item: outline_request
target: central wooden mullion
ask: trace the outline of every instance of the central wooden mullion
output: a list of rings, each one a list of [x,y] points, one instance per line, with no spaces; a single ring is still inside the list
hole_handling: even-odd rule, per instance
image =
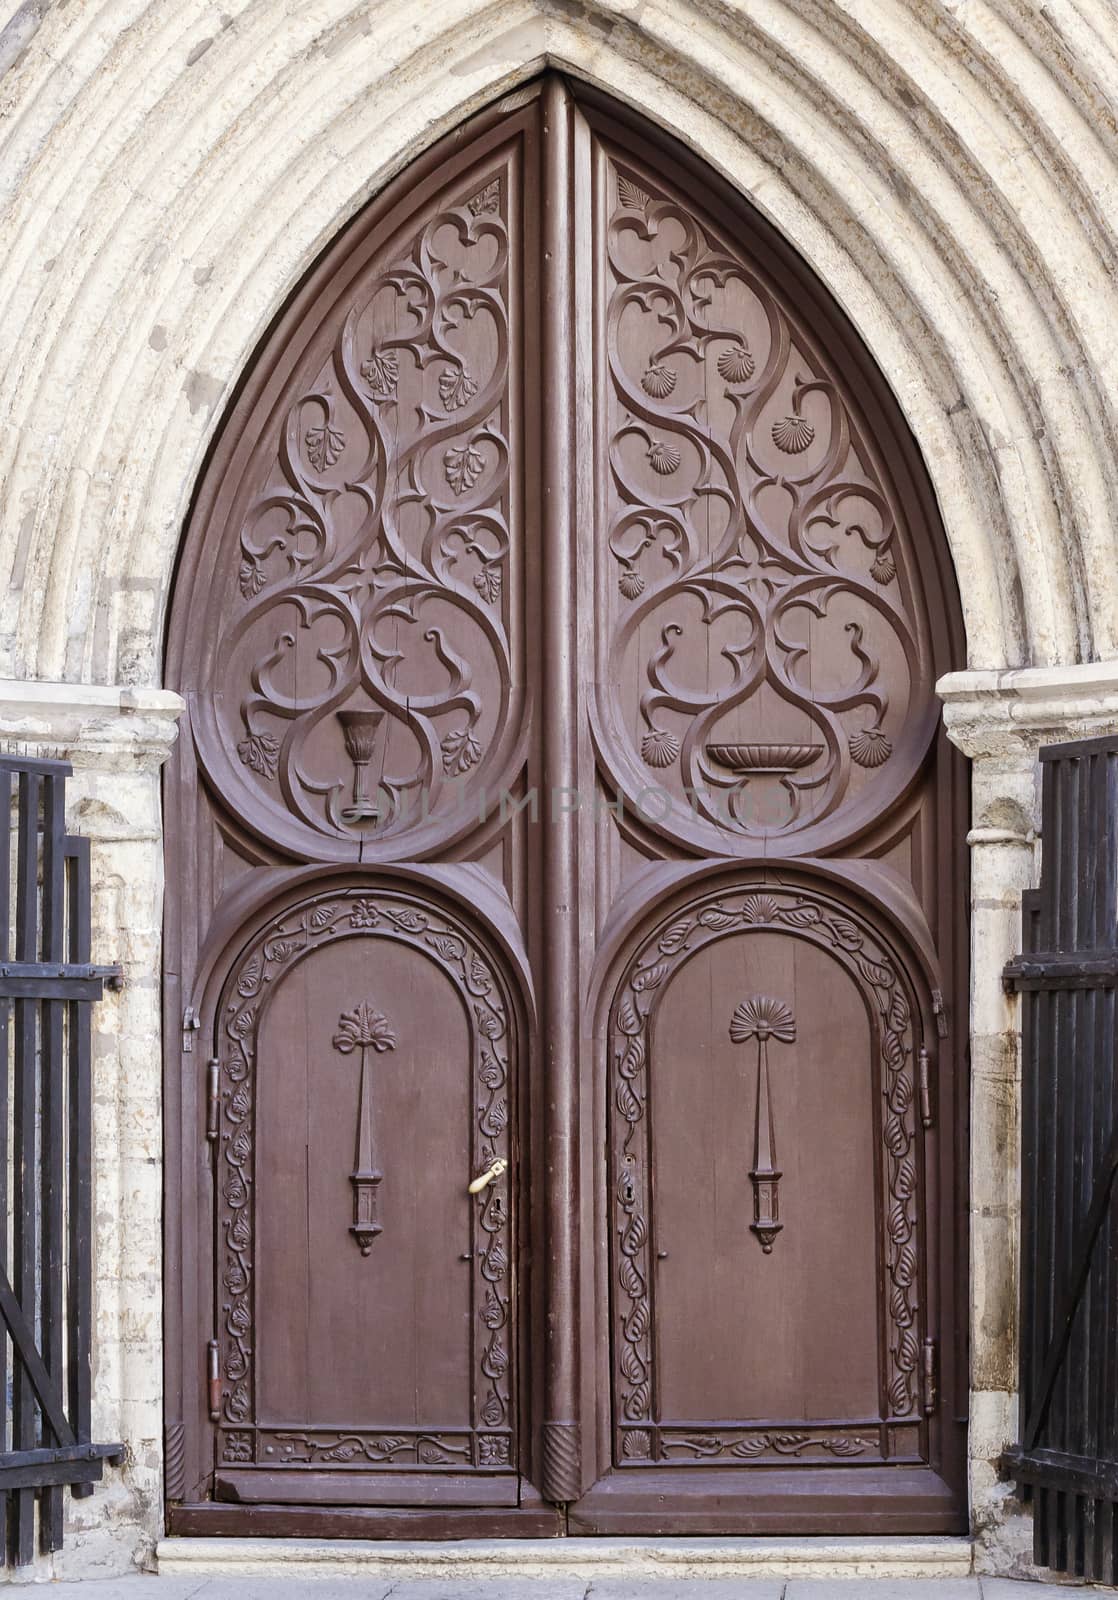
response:
[[[542,534],[541,547],[543,678],[541,715],[543,946],[542,1062],[544,1075],[547,1254],[545,1357],[545,1414],[541,1443],[541,1489],[546,1499],[562,1505],[582,1493],[579,1416],[578,1261],[578,992],[579,988],[575,563],[572,470],[574,456],[573,289],[571,232],[573,105],[563,80],[548,78],[543,97],[542,344]]]

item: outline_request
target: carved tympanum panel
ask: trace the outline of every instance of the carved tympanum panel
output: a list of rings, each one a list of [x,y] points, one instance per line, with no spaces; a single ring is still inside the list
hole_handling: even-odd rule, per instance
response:
[[[608,783],[663,834],[690,847],[723,853],[749,850],[764,838],[796,851],[832,844],[888,805],[906,786],[926,752],[936,721],[927,623],[904,508],[858,418],[857,376],[837,370],[817,346],[796,305],[683,197],[628,158],[608,158],[601,167],[605,208],[600,247],[606,309],[599,358],[606,424],[597,440],[608,546],[608,598],[602,594],[597,737]]]
[[[365,857],[426,851],[477,820],[479,794],[512,783],[525,721],[520,614],[521,556],[517,384],[525,353],[516,308],[521,241],[518,162],[507,149],[439,194],[380,244],[334,301],[315,310],[306,348],[250,421],[251,452],[224,481],[210,524],[212,569],[195,580],[208,625],[194,674],[194,723],[202,761],[224,799],[253,830],[303,854]]]

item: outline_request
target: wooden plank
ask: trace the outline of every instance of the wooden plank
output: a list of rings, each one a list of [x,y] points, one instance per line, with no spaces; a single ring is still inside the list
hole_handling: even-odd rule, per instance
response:
[[[391,1507],[516,1506],[519,1500],[519,1478],[517,1474],[449,1473],[443,1476],[428,1472],[305,1471],[254,1469],[233,1470],[219,1469],[215,1479],[215,1497],[219,1500],[261,1504],[352,1505],[368,1504]]]
[[[556,1508],[539,1504],[518,1508],[373,1509],[329,1506],[315,1507],[220,1504],[208,1502],[167,1506],[167,1530],[171,1536],[232,1537],[372,1538],[390,1540],[438,1540],[472,1538],[557,1537],[563,1532],[562,1513]]]

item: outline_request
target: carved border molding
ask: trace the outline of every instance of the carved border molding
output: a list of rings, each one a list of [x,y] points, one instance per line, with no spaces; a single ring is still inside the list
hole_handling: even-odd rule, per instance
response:
[[[295,1460],[383,1467],[463,1465],[458,1436],[421,1432],[391,1429],[354,1433],[291,1429],[259,1436],[255,1421],[255,1146],[258,1037],[269,999],[286,973],[312,951],[348,937],[388,939],[419,951],[449,977],[462,999],[472,1034],[474,1121],[469,1155],[474,1171],[511,1156],[510,1124],[514,1103],[514,1022],[495,963],[471,933],[449,914],[405,891],[356,887],[307,898],[277,916],[254,936],[231,970],[221,998],[218,1025],[220,1071],[218,1217],[219,1329],[221,1459],[228,1463],[273,1466]],[[512,1204],[492,1186],[475,1197],[473,1219],[473,1422],[464,1465],[478,1467],[515,1465],[515,1274],[511,1258]],[[306,1455],[294,1455],[301,1442]]]
[[[814,888],[756,882],[704,894],[646,936],[629,963],[611,1009],[609,1039],[610,1232],[614,1366],[613,1399],[616,1465],[633,1465],[644,1445],[658,1459],[677,1459],[676,1449],[664,1450],[665,1436],[680,1444],[680,1431],[660,1417],[655,1394],[655,1327],[651,1293],[651,1158],[648,1067],[650,1034],[657,1006],[677,968],[705,946],[730,935],[764,930],[806,939],[837,959],[869,999],[880,1077],[878,1125],[882,1146],[880,1210],[887,1281],[881,1340],[886,1353],[879,1425],[917,1418],[919,1401],[921,1246],[917,1221],[919,1162],[914,1104],[914,1068],[918,1047],[912,1001],[891,954],[871,926],[850,905]],[[742,1464],[758,1433],[744,1424],[724,1423],[721,1428],[683,1427],[682,1434],[710,1460]],[[774,1438],[804,1431],[793,1422],[762,1430]],[[834,1438],[863,1436],[858,1425],[843,1424]]]

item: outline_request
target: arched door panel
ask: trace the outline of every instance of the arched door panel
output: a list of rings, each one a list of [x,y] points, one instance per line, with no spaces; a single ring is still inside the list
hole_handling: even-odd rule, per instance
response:
[[[516,1168],[516,1026],[505,984],[490,955],[463,924],[414,895],[366,884],[306,898],[268,918],[232,963],[216,1008],[210,1133],[216,1159],[215,1278],[218,1335],[209,1399],[216,1430],[216,1498],[271,1503],[518,1504]],[[469,1183],[502,1162],[501,1176],[474,1195]]]
[[[926,1370],[929,1268],[922,1099],[926,1109],[932,1053],[905,966],[855,909],[830,892],[800,883],[791,888],[766,876],[705,895],[642,936],[610,1012],[609,1035],[615,1466],[785,1467],[927,1461],[926,1418],[935,1408]]]

